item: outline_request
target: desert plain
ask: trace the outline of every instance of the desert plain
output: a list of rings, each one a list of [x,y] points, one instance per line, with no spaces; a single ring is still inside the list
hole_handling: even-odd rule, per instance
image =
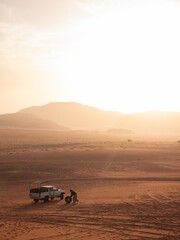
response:
[[[86,240],[180,240],[180,136],[141,136],[134,135],[130,136],[95,132],[79,131],[57,131],[0,129],[0,240],[46,240],[50,239],[57,240],[73,239]],[[29,197],[29,189],[36,180],[48,181],[48,185],[54,185],[65,190],[67,196],[71,188],[78,192],[79,204],[66,204],[64,200],[55,199],[46,203],[42,202],[34,203]]]

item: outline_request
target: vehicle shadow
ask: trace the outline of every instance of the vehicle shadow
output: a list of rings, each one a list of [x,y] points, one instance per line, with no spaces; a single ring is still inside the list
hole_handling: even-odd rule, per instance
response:
[[[47,202],[45,202],[41,201],[37,203],[33,202],[33,201],[28,203],[22,204],[15,208],[16,210],[21,211],[37,210],[38,208],[38,210],[41,209],[45,209],[51,206],[56,206],[58,204],[64,203],[62,206],[67,204],[66,203],[65,204],[63,200],[51,200]]]

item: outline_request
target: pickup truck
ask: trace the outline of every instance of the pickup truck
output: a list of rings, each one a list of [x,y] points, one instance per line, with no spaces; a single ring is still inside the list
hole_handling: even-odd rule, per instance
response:
[[[47,202],[51,199],[52,201],[54,198],[58,198],[62,200],[64,199],[64,197],[65,191],[54,186],[41,186],[39,187],[30,189],[29,192],[29,197],[35,201],[33,202],[37,202],[36,203],[40,201],[41,200],[45,202]]]

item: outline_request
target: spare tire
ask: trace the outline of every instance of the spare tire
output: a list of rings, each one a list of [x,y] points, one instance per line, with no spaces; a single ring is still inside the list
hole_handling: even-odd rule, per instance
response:
[[[70,196],[66,196],[65,199],[66,203],[69,203],[67,204],[71,203],[72,199]]]

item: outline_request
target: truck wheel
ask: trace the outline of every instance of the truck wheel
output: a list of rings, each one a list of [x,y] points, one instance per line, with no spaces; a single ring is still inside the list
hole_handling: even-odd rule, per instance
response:
[[[34,202],[37,203],[39,202],[39,199],[34,199]]]
[[[48,202],[49,200],[49,196],[47,196],[44,198],[44,202]]]
[[[70,196],[66,196],[65,199],[66,203],[69,203],[67,204],[71,203],[72,199]]]
[[[65,199],[64,198],[64,194],[61,194],[60,197],[61,200]]]

